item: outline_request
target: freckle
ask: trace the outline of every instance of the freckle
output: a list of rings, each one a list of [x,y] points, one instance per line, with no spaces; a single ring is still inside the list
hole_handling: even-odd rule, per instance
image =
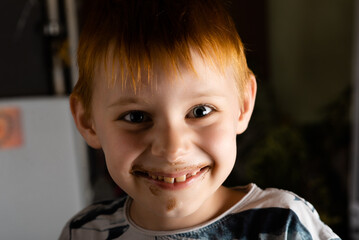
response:
[[[167,203],[167,210],[169,211],[173,210],[176,206],[176,200],[172,198],[173,199],[169,199],[169,201]]]
[[[149,189],[154,196],[155,196],[159,195],[160,191],[160,189],[155,186],[150,186]]]

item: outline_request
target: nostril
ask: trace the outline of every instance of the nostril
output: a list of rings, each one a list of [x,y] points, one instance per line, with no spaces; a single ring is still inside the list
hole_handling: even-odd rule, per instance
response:
[[[153,149],[152,151],[152,155],[162,159],[165,159],[169,161],[176,161],[182,157],[185,153],[185,150],[181,148],[173,149],[167,149],[164,148],[160,149]]]
[[[159,157],[169,159],[178,159],[179,156],[183,155],[186,151],[187,148],[185,143],[177,140],[176,141],[170,140],[161,143],[158,141],[154,143],[151,147],[151,151],[153,155]]]

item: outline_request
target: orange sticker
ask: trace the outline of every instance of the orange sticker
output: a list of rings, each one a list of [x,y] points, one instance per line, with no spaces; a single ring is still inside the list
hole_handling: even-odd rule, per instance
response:
[[[23,137],[21,123],[21,118],[20,109],[15,107],[11,107],[13,108],[0,108],[0,150],[20,147],[23,143]]]

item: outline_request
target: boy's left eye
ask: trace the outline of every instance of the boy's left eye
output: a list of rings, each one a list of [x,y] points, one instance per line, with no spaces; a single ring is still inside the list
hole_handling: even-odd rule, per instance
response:
[[[186,117],[189,118],[201,118],[206,116],[211,113],[214,109],[213,107],[206,105],[198,105],[200,106],[196,106],[190,110]]]

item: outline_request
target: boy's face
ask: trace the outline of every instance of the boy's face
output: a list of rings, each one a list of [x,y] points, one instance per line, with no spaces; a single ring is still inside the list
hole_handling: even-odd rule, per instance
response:
[[[93,97],[92,116],[86,129],[87,133],[81,132],[90,146],[97,148],[102,148],[106,158],[107,167],[112,178],[121,188],[133,198],[130,215],[137,224],[147,228],[160,230],[190,226],[214,216],[223,206],[225,199],[221,185],[232,170],[236,156],[236,135],[244,131],[248,123],[252,107],[244,107],[245,112],[241,111],[236,85],[230,69],[224,74],[211,68],[200,58],[195,56],[193,62],[196,74],[183,68],[180,69],[180,74],[169,75],[157,71],[158,81],[143,86],[134,91],[130,83],[125,87],[118,83],[114,88],[108,87],[105,77],[105,70],[96,75]]]

